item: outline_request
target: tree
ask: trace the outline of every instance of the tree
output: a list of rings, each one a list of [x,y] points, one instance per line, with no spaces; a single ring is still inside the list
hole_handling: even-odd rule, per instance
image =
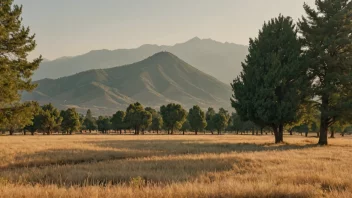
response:
[[[198,131],[202,131],[207,125],[207,123],[205,119],[205,114],[200,108],[198,105],[194,105],[189,111],[188,116],[188,120],[192,130],[195,131],[196,136],[198,133]]]
[[[90,109],[88,109],[84,120],[83,124],[88,131],[89,129],[90,134],[91,132],[92,131],[97,130],[98,126],[97,125],[96,120],[92,115],[92,113]]]
[[[39,124],[39,130],[41,130],[44,134],[46,131],[47,135],[51,134],[54,130],[58,130],[61,124],[62,120],[62,118],[58,109],[56,109],[51,103],[41,107],[41,110],[38,116]]]
[[[112,126],[113,129],[117,131],[118,129],[120,132],[121,135],[122,133],[122,129],[126,128],[125,127],[125,119],[126,113],[123,111],[118,111],[112,116],[111,120]]]
[[[181,105],[172,103],[166,106],[164,105],[160,108],[160,112],[162,116],[164,123],[165,126],[168,130],[169,132],[171,129],[171,134],[173,134],[175,129],[177,129],[176,130],[181,128],[183,123],[185,122],[187,113],[182,107]]]
[[[298,24],[302,38],[305,57],[309,65],[309,75],[315,78],[313,85],[313,93],[320,98],[320,109],[321,113],[320,120],[320,128],[319,145],[328,145],[328,128],[336,122],[341,117],[352,114],[352,52],[352,19],[352,4],[351,0],[316,0],[315,4],[317,8],[317,11],[306,4],[304,6],[307,16],[302,18]]]
[[[225,114],[219,113],[218,113],[214,116],[213,120],[214,126],[216,130],[217,130],[219,135],[220,135],[222,130],[226,130],[225,129],[228,123],[228,121]]]
[[[80,127],[80,119],[79,115],[74,108],[70,108],[65,111],[63,109],[60,114],[62,118],[61,126],[61,130],[66,133],[68,133],[71,135],[74,131],[78,131]]]
[[[106,116],[99,116],[97,122],[98,130],[102,132],[103,134],[107,134],[110,129],[111,131],[112,126],[111,121],[109,121],[112,119]]]
[[[256,39],[250,39],[249,52],[244,63],[242,63],[243,71],[240,76],[235,79],[232,84],[232,88],[234,93],[232,99],[232,105],[236,110],[237,114],[244,120],[249,120],[261,126],[272,126],[275,136],[275,143],[283,142],[283,129],[285,124],[295,121],[298,110],[302,100],[307,98],[308,90],[310,82],[307,76],[307,67],[302,60],[301,53],[301,45],[297,37],[297,33],[291,17],[278,16],[280,17],[271,20],[263,25],[263,27]]]
[[[129,125],[135,129],[135,135],[140,134],[140,130],[144,131],[147,127],[149,127],[152,121],[152,117],[151,113],[147,112],[141,104],[137,102],[138,103],[130,104],[126,111],[126,121]]]
[[[24,121],[23,124],[28,124],[27,120],[31,119],[31,116],[27,116],[31,108],[28,104],[30,103],[20,104],[21,93],[24,91],[32,91],[36,86],[31,81],[31,76],[33,75],[33,71],[37,69],[43,58],[40,57],[31,61],[27,60],[28,53],[34,50],[36,46],[35,39],[34,41],[35,35],[31,35],[29,27],[25,28],[22,24],[22,20],[21,16],[22,12],[22,6],[13,5],[13,0],[2,0],[0,3],[0,88],[1,92],[0,97],[0,127],[8,126],[10,125],[14,126],[14,123],[21,119]]]
[[[183,124],[180,130],[184,133],[182,134],[185,135],[185,132],[191,130],[191,126],[188,120],[186,120]]]
[[[26,102],[22,104],[21,103],[22,108],[16,108],[6,111],[3,118],[4,123],[3,127],[8,130],[9,130],[11,136],[12,135],[13,135],[16,130],[20,130],[24,129],[24,134],[26,134],[26,130],[25,127],[32,124],[33,118],[38,112],[39,107],[38,103],[34,102]]]
[[[160,116],[156,116],[152,118],[152,120],[151,129],[157,132],[157,135],[162,128],[163,126],[163,120],[161,116],[159,115]]]
[[[216,113],[214,109],[210,107],[209,107],[206,113],[206,120],[207,124],[206,129],[207,130],[211,132],[213,135],[214,128],[215,130],[214,126],[213,119]]]

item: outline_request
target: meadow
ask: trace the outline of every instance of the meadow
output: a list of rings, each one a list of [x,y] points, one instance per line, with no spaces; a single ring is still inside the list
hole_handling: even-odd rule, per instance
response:
[[[284,139],[287,143],[275,145],[273,136],[229,135],[172,135],[146,135],[142,136],[128,135],[60,135],[46,136],[39,135],[35,136],[0,136],[0,197],[64,197],[196,197],[352,197],[352,137],[330,139],[330,146],[316,146],[317,138],[285,135]]]

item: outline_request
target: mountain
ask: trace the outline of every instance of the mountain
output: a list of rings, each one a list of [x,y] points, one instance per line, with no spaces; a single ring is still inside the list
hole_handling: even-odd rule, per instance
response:
[[[158,52],[165,51],[171,52],[193,66],[202,71],[217,78],[228,85],[240,72],[242,70],[241,63],[245,58],[249,47],[230,43],[223,43],[208,39],[200,39],[196,37],[186,42],[170,46],[144,45],[135,49],[102,50],[91,51],[88,53],[73,57],[64,57],[51,61],[47,61],[43,62],[33,76],[34,81],[46,78],[57,78],[75,74],[84,71],[92,69],[102,69],[134,63],[142,60]]]
[[[193,67],[176,56],[168,52],[160,52],[142,61],[133,64],[117,67],[105,69],[96,69],[83,72],[70,76],[57,79],[45,79],[37,81],[38,87],[31,93],[24,93],[22,100],[35,100],[42,104],[51,102],[60,108],[74,107],[83,113],[89,108],[98,113],[110,115],[120,109],[125,109],[129,104],[137,101],[146,106],[157,108],[164,104],[172,102],[182,104],[187,109],[194,105],[198,105],[204,109],[211,106],[215,108],[223,107],[229,109],[230,105],[231,90],[230,86],[203,72]]]

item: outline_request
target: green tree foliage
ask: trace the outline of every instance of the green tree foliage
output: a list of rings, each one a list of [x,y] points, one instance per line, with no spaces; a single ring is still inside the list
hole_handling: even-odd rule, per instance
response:
[[[0,3],[0,91],[0,127],[4,127],[17,128],[24,124],[26,125],[31,118],[30,112],[32,107],[28,103],[24,104],[20,104],[20,95],[22,91],[31,91],[36,87],[31,81],[32,72],[37,69],[42,59],[40,57],[32,61],[27,60],[28,53],[34,50],[36,46],[35,39],[34,41],[35,36],[30,34],[30,29],[22,26],[22,17],[21,19],[22,10],[22,6],[13,5],[13,0],[2,0]],[[18,120],[23,120],[23,124],[19,124]]]
[[[192,129],[195,133],[197,135],[199,131],[205,130],[204,129],[207,125],[206,119],[205,118],[205,114],[197,104],[190,109],[189,108],[189,112],[187,118],[191,127],[191,131]]]
[[[161,116],[160,115],[158,116],[154,116],[152,119],[151,130],[156,131],[157,133],[157,135],[162,128],[163,126],[163,120]]]
[[[212,134],[215,129],[214,126],[213,119],[216,113],[214,109],[210,107],[209,107],[206,113],[206,121],[207,123],[206,130],[210,131]]]
[[[297,33],[291,17],[284,17],[280,15],[279,17],[271,20],[263,25],[263,27],[256,39],[250,39],[249,54],[242,65],[243,71],[239,77],[232,83],[233,94],[232,105],[243,120],[249,120],[262,126],[271,126],[275,134],[275,143],[283,142],[283,128],[285,124],[295,121],[298,110],[302,100],[307,97],[305,88],[308,88],[310,83],[307,77],[307,67],[302,63],[301,52],[301,45],[297,37]]]
[[[106,116],[99,116],[97,122],[98,129],[101,133],[106,134],[107,134],[110,129],[111,131],[112,126],[111,122],[111,118]]]
[[[38,118],[39,124],[38,122],[39,130],[42,131],[43,133],[47,133],[47,135],[51,134],[54,131],[59,129],[62,121],[62,118],[58,109],[56,109],[51,103],[41,107],[41,112],[40,110],[37,120]]]
[[[62,117],[61,128],[62,132],[68,133],[71,134],[74,132],[79,130],[80,128],[81,122],[80,124],[80,119],[79,115],[74,108],[69,108],[69,109],[61,111],[60,116]]]
[[[179,129],[183,132],[183,135],[185,135],[185,132],[191,130],[191,126],[188,120],[187,120],[181,125],[183,126]]]
[[[187,113],[186,110],[183,109],[181,105],[172,103],[165,106],[164,104],[160,109],[160,112],[162,116],[164,122],[164,126],[168,129],[166,130],[171,130],[171,134],[173,134],[175,129],[177,129],[176,130],[181,128],[183,123],[185,122]]]
[[[22,104],[21,103],[21,108],[14,108],[5,112],[3,119],[3,128],[9,130],[11,136],[16,130],[20,130],[24,129],[24,133],[26,133],[26,129],[24,128],[28,125],[31,125],[33,122],[33,117],[38,114],[39,107],[38,103],[34,102],[26,102]]]
[[[321,113],[320,122],[320,130],[319,145],[328,145],[328,128],[341,117],[352,114],[352,34],[352,2],[349,0],[316,0],[316,10],[310,7],[306,3],[304,6],[307,16],[302,18],[298,24],[302,37],[302,41],[304,49],[305,57],[309,65],[309,73],[315,80],[313,84],[313,93],[320,98],[320,109]]]
[[[112,125],[112,129],[117,131],[118,129],[120,132],[121,135],[122,133],[122,129],[125,129],[126,128],[125,119],[126,113],[123,111],[118,111],[112,116],[111,121]]]
[[[216,113],[213,119],[214,127],[218,132],[219,136],[221,133],[221,131],[225,130],[226,126],[227,128],[228,120],[225,114],[221,113],[217,113],[217,115]]]
[[[96,120],[92,115],[92,113],[90,109],[88,109],[84,120],[83,123],[83,124],[88,131],[89,129],[90,134],[91,132],[92,131],[97,130],[98,126],[97,125]]]
[[[126,121],[129,125],[130,126],[134,128],[135,132],[135,134],[140,134],[141,129],[142,131],[142,132],[150,126],[152,121],[152,114],[146,111],[145,110],[143,106],[140,103],[136,102],[138,103],[130,104],[126,111]]]

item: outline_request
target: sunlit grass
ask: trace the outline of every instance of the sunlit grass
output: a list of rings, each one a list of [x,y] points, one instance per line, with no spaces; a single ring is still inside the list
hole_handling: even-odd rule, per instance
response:
[[[0,197],[266,197],[319,197],[323,196],[332,197],[352,197],[352,141],[350,137],[331,139],[331,146],[321,147],[316,145],[317,139],[297,136],[285,136],[287,144],[273,145],[273,136],[238,136],[234,135],[174,136],[161,135],[157,136],[83,135],[74,136],[33,136],[0,137]]]

